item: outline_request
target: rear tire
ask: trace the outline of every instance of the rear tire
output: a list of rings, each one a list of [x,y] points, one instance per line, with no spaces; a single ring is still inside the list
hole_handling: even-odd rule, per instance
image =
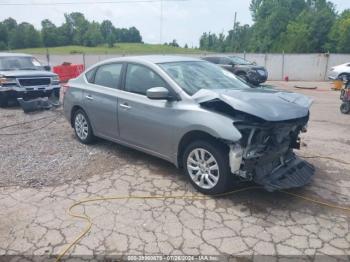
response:
[[[87,115],[83,110],[79,109],[74,113],[73,120],[73,127],[75,131],[76,136],[81,143],[86,144],[90,144],[94,141],[94,137],[91,125]]]
[[[194,188],[203,194],[214,195],[224,193],[230,189],[234,183],[234,175],[231,173],[229,165],[228,149],[218,142],[214,141],[197,140],[191,143],[186,149],[183,155],[183,165],[185,172]]]
[[[346,103],[342,103],[340,109],[341,113],[345,114],[349,114],[350,112],[350,103],[348,102]]]

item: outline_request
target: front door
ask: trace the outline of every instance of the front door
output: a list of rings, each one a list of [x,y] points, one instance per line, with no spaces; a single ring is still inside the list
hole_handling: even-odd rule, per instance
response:
[[[172,152],[173,145],[172,140],[174,126],[172,118],[176,116],[177,101],[157,100],[151,100],[146,96],[146,92],[149,88],[156,87],[167,87],[167,85],[161,77],[152,70],[144,66],[135,64],[129,64],[126,71],[124,92],[119,95],[118,110],[120,138],[127,142],[159,154],[163,156],[169,156]]]

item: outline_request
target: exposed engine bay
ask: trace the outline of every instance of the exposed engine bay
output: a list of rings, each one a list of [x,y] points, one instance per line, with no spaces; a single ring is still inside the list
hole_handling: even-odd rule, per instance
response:
[[[300,149],[300,132],[306,132],[306,128],[309,118],[309,114],[301,118],[292,119],[281,121],[267,121],[261,118],[236,110],[231,106],[219,99],[215,99],[201,103],[202,107],[233,117],[234,121],[233,124],[240,132],[242,137],[237,143],[229,143],[230,149],[229,156],[231,172],[235,175],[245,180],[252,181],[263,186],[266,190],[271,191],[297,187],[300,187],[310,182],[315,170],[312,165],[296,156],[293,150]]]

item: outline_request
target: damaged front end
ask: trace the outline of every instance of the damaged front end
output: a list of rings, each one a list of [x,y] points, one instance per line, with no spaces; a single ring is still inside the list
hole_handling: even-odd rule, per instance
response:
[[[275,122],[252,123],[236,122],[234,124],[243,136],[240,142],[230,146],[230,164],[232,173],[245,179],[252,180],[258,184],[262,185],[266,190],[271,191],[303,186],[309,183],[315,171],[312,165],[296,156],[292,149],[300,149],[300,141],[299,134],[305,127],[308,121],[308,116],[306,117],[289,121]]]
[[[212,111],[229,116],[233,119],[233,124],[241,134],[242,138],[238,141],[228,143],[230,147],[229,156],[231,171],[233,174],[247,181],[253,181],[262,186],[270,192],[278,190],[299,187],[303,186],[309,183],[315,171],[314,167],[307,162],[299,158],[293,151],[295,149],[300,149],[300,133],[306,131],[306,127],[309,119],[309,109],[311,102],[306,100],[305,109],[300,104],[295,106],[296,110],[293,113],[293,102],[287,101],[282,102],[276,98],[272,98],[278,102],[280,107],[288,107],[289,111],[285,115],[290,115],[284,119],[283,110],[279,110],[275,105],[278,103],[273,103],[269,108],[271,112],[271,119],[265,119],[270,116],[266,112],[258,112],[252,115],[253,108],[251,107],[249,113],[237,109],[249,108],[246,104],[232,103],[232,97],[228,97],[221,95],[207,99],[203,99],[200,103],[201,106]],[[274,93],[275,97],[289,96],[287,94],[282,94]],[[303,97],[297,97],[300,101]]]

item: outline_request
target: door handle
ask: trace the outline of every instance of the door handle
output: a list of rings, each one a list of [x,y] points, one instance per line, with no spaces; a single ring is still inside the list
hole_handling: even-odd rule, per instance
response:
[[[124,103],[120,104],[120,107],[126,110],[131,109],[131,105],[130,107],[127,103]]]
[[[90,95],[86,95],[86,99],[90,100],[94,100],[94,98]]]

